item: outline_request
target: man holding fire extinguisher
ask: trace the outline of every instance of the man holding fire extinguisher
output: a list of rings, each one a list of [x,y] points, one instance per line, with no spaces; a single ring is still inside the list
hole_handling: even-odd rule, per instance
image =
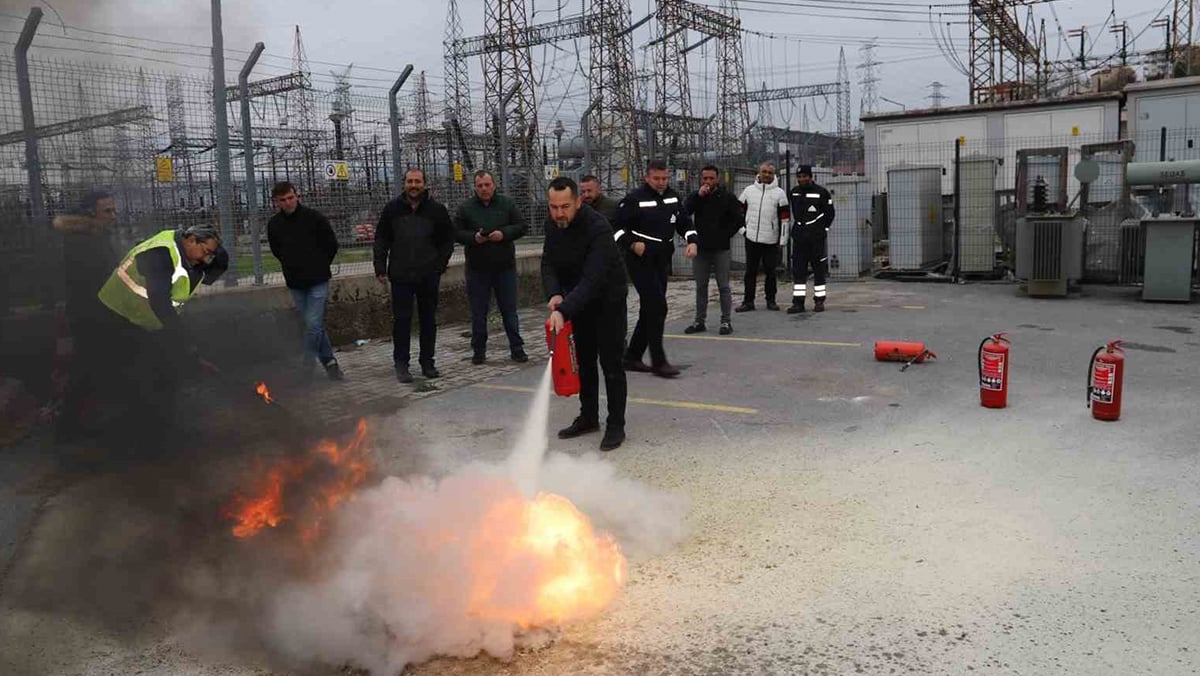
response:
[[[552,332],[561,331],[566,321],[572,323],[580,378],[580,412],[571,425],[557,432],[560,439],[568,439],[599,430],[599,378],[597,362],[604,375],[608,409],[606,429],[599,448],[605,452],[619,447],[625,439],[626,377],[622,362],[627,328],[627,281],[624,263],[618,250],[611,227],[600,213],[583,204],[577,185],[569,177],[559,177],[550,182],[548,190],[549,215],[541,262],[541,275],[550,313],[548,324]]]

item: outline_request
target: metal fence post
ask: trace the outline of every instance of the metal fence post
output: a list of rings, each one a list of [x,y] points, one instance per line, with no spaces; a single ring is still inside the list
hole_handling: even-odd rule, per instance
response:
[[[954,282],[958,282],[960,274],[960,260],[961,256],[960,249],[961,193],[960,163],[961,157],[961,138],[956,138],[954,142],[954,211],[953,215],[954,223],[954,230],[952,250],[952,277]]]
[[[403,184],[403,170],[401,152],[401,143],[399,129],[399,110],[396,98],[399,91],[413,70],[413,64],[407,64],[398,78],[389,91],[389,121],[392,149],[392,177],[396,196],[400,194]]]
[[[216,138],[217,192],[217,204],[220,223],[221,235],[229,256],[229,272],[224,275],[225,286],[236,286],[238,282],[236,270],[236,231],[234,227],[231,210],[231,195],[232,191],[230,171],[229,139],[227,113],[227,98],[224,68],[223,37],[221,15],[221,0],[211,0],[213,97]]]
[[[257,216],[254,168],[254,154],[250,113],[250,101],[248,79],[251,71],[265,48],[264,42],[257,42],[239,74],[238,78],[245,171],[246,216],[250,225],[254,278],[254,285],[263,285],[263,269],[261,243],[261,227]]]
[[[14,49],[24,136],[31,220],[33,225],[42,225],[46,222],[45,206],[42,192],[40,160],[27,58],[27,53],[44,12],[40,8],[34,7],[30,11],[18,40]]]

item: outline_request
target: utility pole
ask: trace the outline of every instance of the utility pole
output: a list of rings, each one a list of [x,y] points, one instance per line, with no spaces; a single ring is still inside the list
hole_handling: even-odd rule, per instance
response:
[[[1081,69],[1086,69],[1086,44],[1087,28],[1085,26],[1078,29],[1067,31],[1067,37],[1079,37],[1080,41],[1079,52],[1078,58]]]
[[[1122,67],[1127,66],[1128,47],[1128,24],[1124,21],[1120,24],[1110,27],[1109,32],[1115,35],[1120,34],[1120,54]]]

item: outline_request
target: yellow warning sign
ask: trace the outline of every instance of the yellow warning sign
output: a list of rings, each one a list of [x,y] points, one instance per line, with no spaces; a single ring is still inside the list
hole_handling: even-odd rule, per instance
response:
[[[966,137],[964,136],[959,136],[957,140],[959,146],[964,146],[966,143]]]
[[[458,183],[464,182],[464,170],[463,165],[459,162],[455,162],[453,165],[453,180]]]
[[[326,161],[324,165],[324,172],[325,176],[328,180],[349,181],[349,167],[347,162],[339,160],[332,161]]]
[[[1080,130],[1079,126],[1073,126],[1071,130],[1071,135],[1074,136],[1079,136],[1080,132]]]
[[[155,157],[155,164],[156,180],[160,183],[171,183],[174,181],[173,160],[171,157]]]

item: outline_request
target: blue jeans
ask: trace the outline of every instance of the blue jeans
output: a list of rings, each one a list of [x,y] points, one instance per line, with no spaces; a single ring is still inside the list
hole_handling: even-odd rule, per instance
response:
[[[486,350],[487,334],[487,318],[491,297],[494,293],[497,306],[502,316],[503,324],[508,339],[510,351],[515,352],[523,349],[523,341],[519,332],[519,321],[517,311],[517,277],[515,268],[497,271],[466,271],[467,294],[469,300],[472,323],[471,347],[475,353],[482,353]]]
[[[335,360],[333,350],[324,328],[326,307],[330,284],[324,282],[305,289],[289,289],[296,308],[304,321],[304,353],[306,362],[315,356],[323,365]]]

